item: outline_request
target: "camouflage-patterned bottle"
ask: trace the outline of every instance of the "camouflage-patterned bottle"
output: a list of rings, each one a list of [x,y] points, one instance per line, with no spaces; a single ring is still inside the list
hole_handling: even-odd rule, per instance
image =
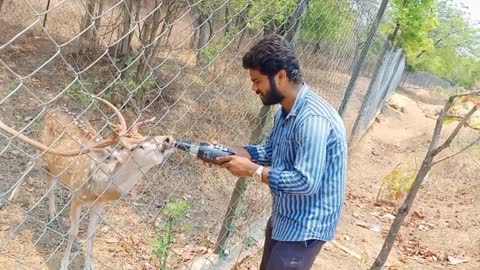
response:
[[[193,142],[186,140],[175,140],[175,147],[188,153],[206,162],[219,165],[221,163],[215,159],[219,156],[234,155],[235,153],[234,151],[226,147],[221,145],[217,145],[203,142]]]

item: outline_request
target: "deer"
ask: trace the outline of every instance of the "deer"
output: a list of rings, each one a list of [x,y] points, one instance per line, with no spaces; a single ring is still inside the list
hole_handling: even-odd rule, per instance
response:
[[[55,203],[54,188],[57,179],[73,192],[69,213],[70,224],[68,241],[60,266],[60,270],[67,270],[70,263],[70,255],[73,242],[78,238],[80,215],[83,207],[90,206],[86,245],[86,251],[84,269],[93,270],[93,241],[101,214],[106,204],[117,200],[129,192],[138,181],[153,167],[162,163],[175,150],[173,136],[144,136],[139,133],[139,129],[143,124],[154,121],[155,118],[135,123],[128,129],[124,116],[113,104],[97,96],[93,96],[108,106],[114,111],[119,123],[110,125],[113,130],[110,137],[106,138],[100,137],[90,123],[64,107],[57,107],[47,112],[43,120],[39,140],[34,140],[12,128],[0,121],[0,128],[15,138],[28,144],[41,151],[41,158],[46,164],[47,191],[49,215],[51,221],[55,219],[57,215]],[[15,186],[8,200],[14,200],[26,174],[33,166],[32,162]]]

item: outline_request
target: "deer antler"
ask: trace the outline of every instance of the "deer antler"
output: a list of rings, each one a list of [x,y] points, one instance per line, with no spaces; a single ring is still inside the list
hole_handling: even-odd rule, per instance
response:
[[[134,134],[135,135],[141,135],[138,133],[139,127],[140,127],[145,124],[148,123],[155,121],[156,117],[153,117],[153,118],[142,121],[140,121],[132,125],[132,127],[130,129],[130,133]]]
[[[102,98],[87,92],[83,91],[80,91],[83,93],[91,96],[94,98],[99,100],[105,104],[113,110],[117,116],[120,124],[121,131],[119,135],[120,136],[124,135],[127,131],[127,126],[125,118],[123,116],[119,110],[113,104],[106,100]]]
[[[103,148],[118,142],[121,141],[119,138],[127,133],[127,125],[125,119],[119,110],[111,103],[104,99],[86,92],[82,91],[85,94],[90,95],[95,98],[99,100],[115,111],[120,123],[117,128],[118,132],[117,136],[112,136],[111,138],[102,140],[98,142],[84,146],[82,146],[78,149],[67,151],[56,149],[45,145],[24,135],[0,121],[0,128],[4,130],[8,133],[14,137],[19,139],[25,142],[42,151],[44,151],[54,155],[66,156],[67,157],[71,156],[75,156],[81,153],[87,153],[94,149]]]
[[[67,157],[75,156],[81,153],[87,153],[94,149],[102,148],[111,145],[117,142],[114,138],[102,140],[102,141],[95,143],[91,145],[87,145],[86,147],[75,150],[67,151],[59,150],[45,145],[24,135],[0,121],[0,128],[4,130],[8,133],[14,137],[31,145],[39,150],[47,152],[54,155],[66,156]]]

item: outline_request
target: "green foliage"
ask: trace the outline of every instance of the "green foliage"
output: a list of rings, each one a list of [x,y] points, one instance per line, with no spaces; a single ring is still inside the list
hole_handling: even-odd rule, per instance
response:
[[[420,1],[410,0],[394,0],[390,2],[392,7],[392,20],[382,27],[382,31],[392,33],[398,23],[399,31],[394,40],[395,44],[402,47],[406,51],[408,65],[411,69],[426,71],[456,83],[466,88],[472,88],[476,81],[480,80],[480,41],[480,29],[473,26],[464,16],[465,12],[452,4],[450,0],[424,0]]]
[[[15,81],[11,81],[7,83],[6,83],[4,87],[4,90],[7,95],[11,93],[16,90],[18,86],[16,82]]]
[[[355,14],[350,5],[348,0],[315,0],[309,2],[305,16],[302,21],[300,32],[300,37],[301,41],[312,44],[316,44],[320,41],[325,40],[339,44],[345,45],[345,42],[352,38],[351,34],[354,28],[356,14]]]
[[[410,189],[415,179],[416,175],[415,173],[402,171],[400,167],[401,164],[397,164],[397,166],[388,174],[383,178],[382,183],[382,187],[388,191],[388,197],[398,200],[402,198]]]
[[[142,93],[144,90],[153,88],[155,85],[155,79],[153,75],[143,75],[136,78],[132,72],[125,74],[124,78],[117,78],[111,85],[111,82],[99,76],[95,77],[80,78],[71,83],[70,83],[65,86],[66,94],[72,98],[76,99],[83,105],[89,104],[92,100],[92,96],[82,93],[82,90],[93,94],[100,93],[99,97],[110,100],[116,92],[123,90],[130,93]]]
[[[165,219],[164,223],[161,227],[157,234],[157,236],[154,240],[153,245],[153,252],[158,258],[160,262],[160,269],[163,270],[167,269],[167,261],[169,254],[172,241],[176,234],[186,230],[187,226],[186,221],[185,223],[186,213],[189,208],[188,202],[182,199],[179,199],[172,202],[167,203],[165,207],[162,212]]]
[[[289,18],[293,12],[296,6],[297,0],[258,0],[250,2],[250,8],[248,12],[249,22],[248,27],[252,29],[258,29],[264,26],[268,29],[276,29],[283,28],[287,27]],[[241,6],[242,2],[237,5]]]
[[[92,102],[92,97],[81,92],[84,91],[90,92],[92,90],[97,88],[101,84],[101,80],[97,78],[88,78],[86,79],[79,79],[75,80],[72,84],[70,84],[65,87],[66,91],[66,94],[72,98],[79,100],[79,102],[83,105],[87,104],[91,102]]]
[[[392,20],[390,21],[382,27],[382,31],[389,33],[393,33],[398,26],[398,31],[393,39],[395,45],[404,49],[408,62],[415,58],[417,54],[424,50],[427,50],[433,48],[433,40],[429,34],[438,24],[438,19],[435,13],[432,12],[436,5],[436,0],[393,0],[389,2],[392,10]]]
[[[228,33],[224,36],[218,41],[212,41],[202,48],[200,50],[200,55],[203,63],[209,63],[215,60],[216,57],[231,44],[234,38],[234,34],[232,34],[238,31],[233,30],[232,32]]]
[[[417,64],[417,69],[428,71],[436,75],[457,83],[463,87],[469,89],[473,88],[476,81],[480,80],[480,60],[472,56],[461,55],[451,48],[447,47],[442,48],[437,48],[425,53],[421,62]]]

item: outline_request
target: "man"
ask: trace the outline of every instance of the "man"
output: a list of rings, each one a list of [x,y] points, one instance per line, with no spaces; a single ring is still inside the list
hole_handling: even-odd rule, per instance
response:
[[[221,157],[222,167],[227,169],[236,176],[250,176],[270,186],[273,198],[272,213],[267,225],[264,249],[260,269],[265,270],[300,269],[310,269],[323,244],[334,237],[344,199],[347,151],[345,129],[342,121],[335,109],[310,89],[302,80],[298,61],[293,51],[282,37],[277,35],[269,35],[260,41],[243,56],[243,67],[249,71],[252,83],[252,89],[260,98],[265,105],[281,104],[281,109],[274,115],[274,124],[265,144],[240,147],[232,147],[236,155]]]

